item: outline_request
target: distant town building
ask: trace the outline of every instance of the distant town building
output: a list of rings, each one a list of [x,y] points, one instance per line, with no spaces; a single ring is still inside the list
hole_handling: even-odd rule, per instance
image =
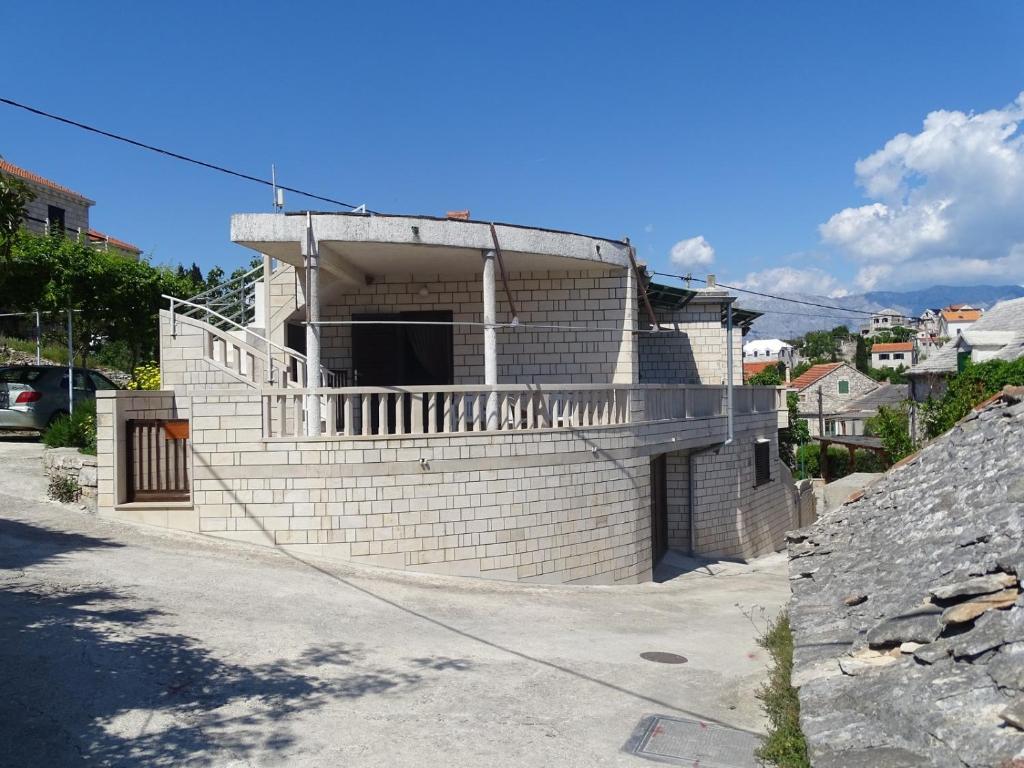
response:
[[[914,362],[914,342],[906,342],[884,343],[875,343],[871,349],[871,368],[891,368],[910,367]]]
[[[986,313],[963,305],[959,309],[947,308],[942,312],[944,320],[947,314],[957,316],[978,314],[974,320],[955,320],[963,325],[957,328],[958,335],[927,358],[907,371],[911,398],[917,402],[925,402],[929,397],[938,398],[944,394],[949,379],[957,373],[968,360],[975,363],[996,359],[1011,361],[1024,357],[1024,297],[998,303]]]
[[[966,305],[952,305],[941,311],[939,335],[953,340],[982,317],[983,311]]]
[[[743,345],[743,362],[783,361],[787,362],[791,357],[794,350],[793,346],[780,339],[763,339],[748,342]]]
[[[36,196],[27,206],[27,217],[22,225],[31,232],[42,233],[53,230],[62,232],[69,236],[78,235],[95,246],[105,250],[112,249],[136,259],[142,254],[141,249],[134,245],[91,228],[89,222],[89,210],[96,202],[81,194],[12,163],[0,157],[0,174],[6,174],[20,179]]]
[[[861,329],[862,335],[871,336],[881,331],[890,330],[897,327],[902,327],[909,328],[914,326],[913,320],[894,308],[888,308],[872,314],[868,325]]]
[[[938,336],[941,328],[941,314],[942,310],[937,308],[929,308],[924,310],[918,320],[917,326],[919,333],[928,336]]]

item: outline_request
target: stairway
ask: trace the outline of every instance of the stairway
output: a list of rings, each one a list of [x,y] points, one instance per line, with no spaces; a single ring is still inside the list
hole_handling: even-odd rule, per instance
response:
[[[185,327],[188,334],[202,334],[203,359],[218,369],[255,388],[267,385],[290,388],[305,387],[307,359],[302,353],[269,340],[264,329],[256,327],[256,295],[264,273],[261,265],[243,274],[186,300],[168,296],[171,332],[175,337]],[[337,387],[337,376],[321,365],[319,381],[321,387]]]

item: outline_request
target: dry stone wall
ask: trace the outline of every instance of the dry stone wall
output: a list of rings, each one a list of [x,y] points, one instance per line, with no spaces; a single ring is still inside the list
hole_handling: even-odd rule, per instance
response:
[[[800,688],[801,720],[814,766],[938,766],[951,768],[1017,765],[1024,754],[1024,600],[1021,596],[1024,553],[1024,392],[1018,390],[977,413],[888,473],[858,499],[825,514],[815,525],[790,534],[791,620],[794,636],[794,684]]]

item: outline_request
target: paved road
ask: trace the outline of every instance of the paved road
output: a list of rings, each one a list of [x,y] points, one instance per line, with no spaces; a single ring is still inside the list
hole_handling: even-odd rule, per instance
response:
[[[0,765],[239,766],[653,766],[621,751],[637,721],[646,714],[693,715],[759,731],[763,722],[752,694],[764,675],[765,657],[754,641],[760,604],[773,616],[789,595],[783,562],[776,556],[755,567],[726,567],[715,575],[696,571],[666,584],[629,587],[525,587],[355,568],[115,523],[42,500],[38,444],[0,441]],[[641,660],[641,651],[682,653],[690,662],[671,666]]]

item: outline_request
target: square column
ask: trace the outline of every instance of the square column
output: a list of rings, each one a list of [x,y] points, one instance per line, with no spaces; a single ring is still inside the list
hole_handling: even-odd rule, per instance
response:
[[[312,437],[320,436],[321,419],[320,396],[313,394],[311,390],[320,386],[320,341],[321,329],[319,325],[320,318],[319,295],[319,252],[318,245],[312,230],[311,215],[307,212],[307,226],[306,235],[302,248],[308,289],[306,299],[307,314],[306,337],[306,379],[304,383],[307,390],[306,405],[306,435]]]
[[[484,383],[488,386],[497,385],[496,338],[496,315],[495,270],[496,253],[492,250],[482,251],[483,263],[483,288],[484,356]],[[485,429],[490,430],[498,430],[499,422],[497,393],[492,391],[488,393],[485,415]]]

